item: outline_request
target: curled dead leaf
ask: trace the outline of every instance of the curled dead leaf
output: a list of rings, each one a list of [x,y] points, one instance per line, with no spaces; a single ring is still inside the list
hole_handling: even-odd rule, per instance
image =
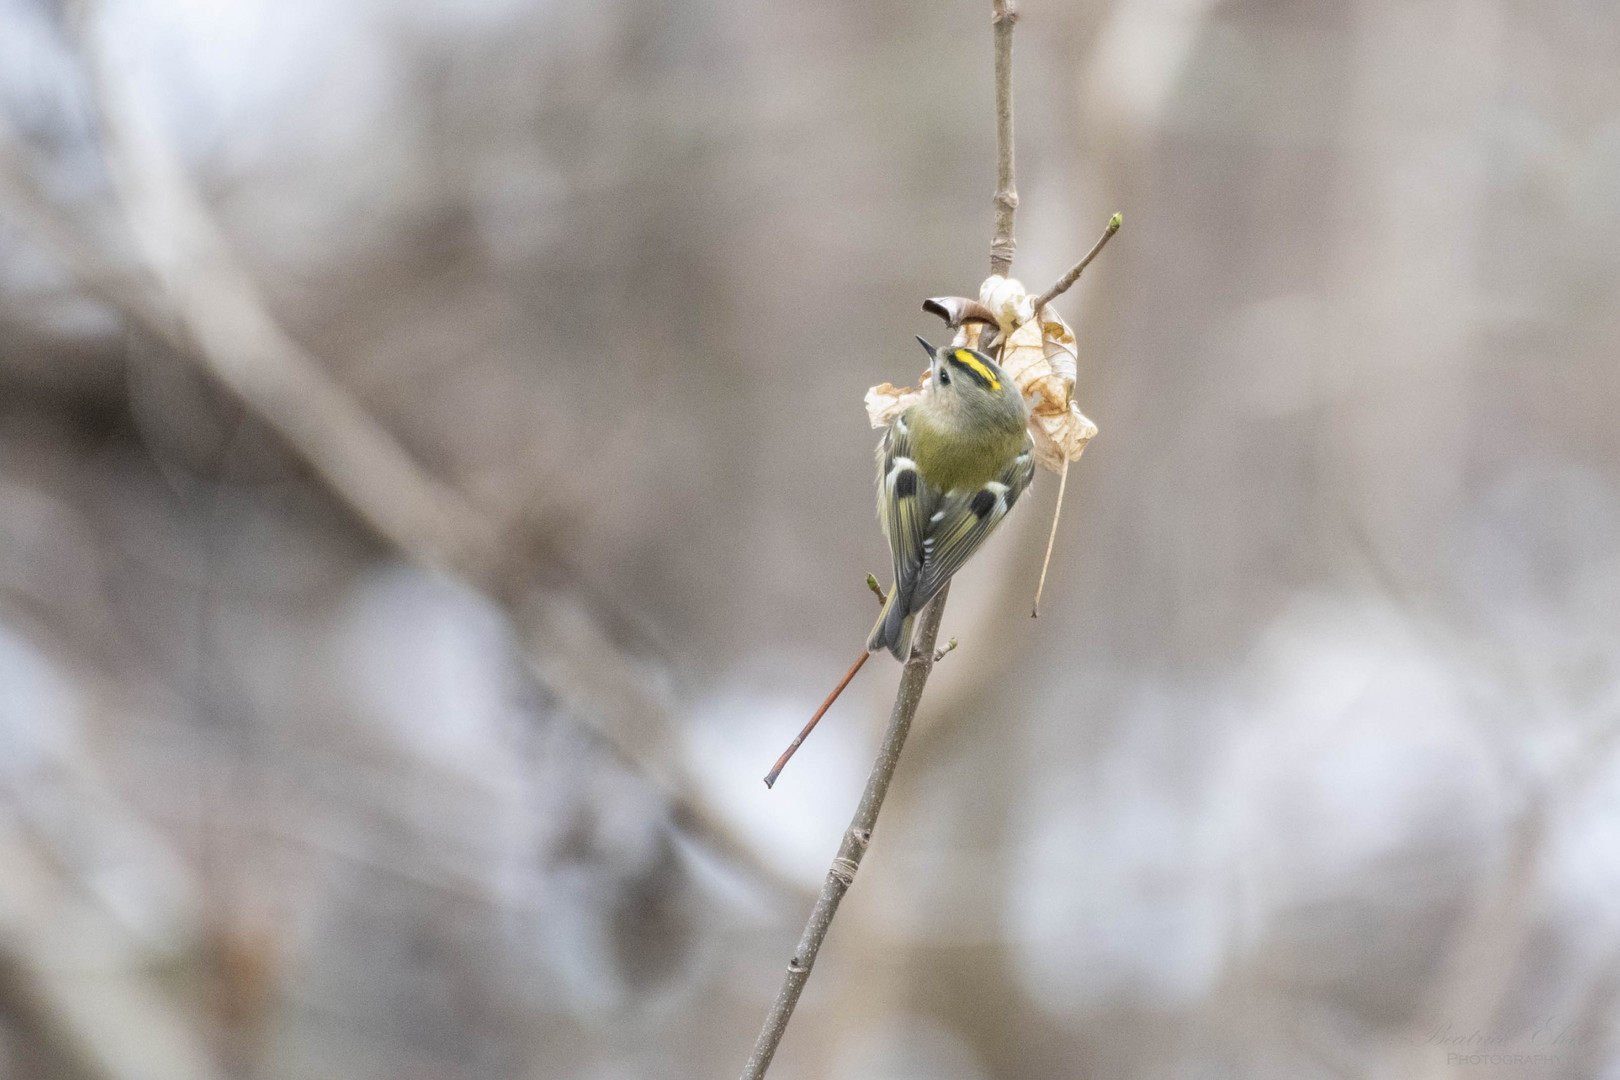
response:
[[[1017,279],[1005,278],[1000,275],[992,275],[981,284],[980,302],[994,314],[1003,333],[1008,333],[1016,327],[1028,321],[1032,314],[1032,302],[1027,292]]]
[[[994,312],[978,301],[964,297],[937,297],[924,300],[923,310],[941,317],[950,328],[954,329],[968,322],[979,322],[997,326],[999,321]]]
[[[1063,414],[1031,414],[1030,429],[1034,440],[1037,463],[1052,472],[1062,472],[1065,463],[1078,460],[1087,444],[1097,433],[1097,426],[1080,411],[1077,404],[1071,402]]]
[[[871,427],[882,429],[921,397],[921,388],[899,388],[886,382],[868,389],[865,398],[865,404]],[[920,382],[926,382],[927,373]]]
[[[1030,316],[1031,300],[1019,282],[993,275],[981,287],[981,300],[1002,319],[1001,328],[1006,336],[998,361],[1018,385],[1030,409],[1030,428],[1035,441],[1038,464],[1051,471],[1061,472],[1065,462],[1077,460],[1098,429],[1075,405],[1073,395],[1077,372],[1077,343],[1071,327],[1049,306],[1043,308],[1039,320]]]
[[[978,348],[981,324],[994,320],[1001,338],[998,361],[1017,385],[1030,409],[1029,427],[1034,440],[1037,463],[1052,472],[1062,472],[1066,463],[1078,460],[1097,429],[1072,400],[1077,373],[1077,343],[1071,327],[1049,306],[1043,309],[1039,320],[1032,318],[1032,300],[1018,280],[993,275],[982,284],[979,302],[957,297],[931,298],[923,306],[957,329],[955,344]],[[887,382],[869,389],[864,400],[872,427],[881,428],[919,399],[927,372],[916,387],[898,388]]]

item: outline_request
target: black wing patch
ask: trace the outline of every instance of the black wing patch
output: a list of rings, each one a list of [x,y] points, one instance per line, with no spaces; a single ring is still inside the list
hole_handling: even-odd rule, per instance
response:
[[[892,424],[879,449],[878,509],[894,560],[895,583],[909,615],[920,610],[994,531],[1030,483],[1034,474],[1033,443],[1027,437],[1024,449],[998,479],[971,491],[938,492],[920,475],[912,458],[909,432],[903,415]]]
[[[936,510],[941,495],[921,478],[911,457],[911,438],[903,414],[893,422],[879,447],[878,462],[878,513],[893,556],[895,587],[901,589],[901,598],[905,597],[924,558],[923,546],[929,518]]]

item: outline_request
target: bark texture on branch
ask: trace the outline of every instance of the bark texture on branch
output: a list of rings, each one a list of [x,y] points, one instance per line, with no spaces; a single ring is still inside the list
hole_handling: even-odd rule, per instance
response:
[[[905,665],[888,727],[863,794],[827,875],[798,944],[788,962],[784,981],[743,1071],[741,1080],[760,1080],[766,1074],[838,908],[853,880],[874,832],[877,819],[935,660],[935,649],[949,587],[948,583],[922,613],[910,656]]]
[[[1015,250],[1014,219],[1018,201],[1015,179],[1014,131],[1012,89],[1012,42],[1017,13],[1014,0],[993,0],[993,18],[995,57],[995,84],[997,127],[997,190],[994,198],[995,226],[990,252],[991,274],[1009,275]]]

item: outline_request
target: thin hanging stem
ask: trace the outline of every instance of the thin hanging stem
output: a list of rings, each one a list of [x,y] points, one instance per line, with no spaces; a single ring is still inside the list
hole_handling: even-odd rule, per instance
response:
[[[856,661],[794,740],[779,758],[763,779],[767,788],[771,788],[785,766],[831,706],[847,687],[871,654],[866,650]],[[881,608],[886,598],[874,575],[867,573],[866,584],[875,596]]]
[[[1060,484],[1050,533],[1032,609],[1031,618],[1038,618],[1039,606],[1053,549],[1065,491],[1070,462],[1066,458],[1060,471]]]
[[[777,760],[771,769],[764,777],[764,784],[770,789],[785,766],[806,738],[856,675],[871,655],[869,651],[864,650],[843,678],[829,695],[797,736]]]

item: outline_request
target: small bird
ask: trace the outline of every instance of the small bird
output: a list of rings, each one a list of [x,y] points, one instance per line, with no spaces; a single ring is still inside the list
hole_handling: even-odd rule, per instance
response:
[[[1019,390],[1003,369],[982,352],[956,347],[938,349],[918,336],[931,361],[930,375],[919,400],[893,419],[878,446],[877,508],[894,560],[894,582],[863,652],[763,779],[768,788],[872,653],[885,648],[903,662],[910,653],[915,617],[997,527],[1033,479],[1035,447],[1027,426],[1028,410]]]
[[[866,646],[870,653],[886,648],[902,662],[909,654],[915,616],[999,525],[1030,483],[1034,474],[1033,442],[1027,428],[1028,409],[1016,385],[988,355],[962,347],[937,348],[918,336],[931,361],[931,376],[919,400],[892,421],[878,447],[877,508],[894,560],[894,583]]]

